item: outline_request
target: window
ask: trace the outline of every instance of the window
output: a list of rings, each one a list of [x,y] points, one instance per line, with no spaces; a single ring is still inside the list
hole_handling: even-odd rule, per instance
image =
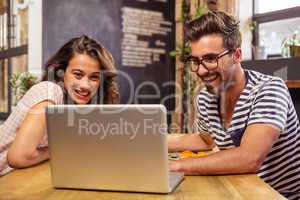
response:
[[[255,0],[254,5],[255,10],[255,14],[259,14],[269,12],[276,11],[289,8],[300,6],[300,1],[298,0],[287,0],[281,1],[275,0],[269,1],[271,0]]]
[[[273,21],[259,24],[259,46],[264,46],[266,51],[269,55],[272,55],[281,54],[281,48],[283,41],[293,33],[300,31],[300,17],[296,18],[294,18],[281,20]]]
[[[296,34],[296,39],[300,41],[300,4],[299,0],[272,1],[272,3],[269,1],[254,0],[254,10],[253,21],[257,22],[256,31],[255,29],[253,44],[260,55],[257,55],[257,52],[253,52],[253,57],[259,59],[263,58],[280,57],[284,57],[289,56],[283,46],[284,42],[288,39],[293,37],[294,34]]]
[[[0,3],[0,119],[5,119],[9,114],[11,110],[12,100],[12,94],[10,85],[9,80],[12,74],[20,72],[27,71],[27,67],[28,63],[27,59],[28,45],[28,8],[21,6],[23,2],[22,0],[2,0]]]
[[[0,113],[6,113],[9,111],[8,108],[8,103],[9,105],[8,98],[9,100],[8,95],[8,75],[7,77],[8,71],[8,61],[7,59],[4,59],[0,60]]]

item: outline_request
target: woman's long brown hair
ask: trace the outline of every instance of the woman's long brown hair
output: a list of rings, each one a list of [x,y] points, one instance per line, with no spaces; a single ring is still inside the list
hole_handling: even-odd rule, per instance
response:
[[[44,68],[45,72],[42,78],[42,81],[51,81],[62,86],[63,86],[63,77],[70,60],[77,54],[86,54],[97,60],[100,64],[102,77],[102,81],[103,85],[100,85],[97,95],[97,103],[102,103],[100,100],[101,98],[104,104],[114,104],[119,103],[120,99],[120,95],[118,89],[116,81],[117,72],[113,58],[110,52],[107,50],[100,44],[94,40],[85,35],[72,39],[59,49],[57,53],[50,59],[49,59]]]

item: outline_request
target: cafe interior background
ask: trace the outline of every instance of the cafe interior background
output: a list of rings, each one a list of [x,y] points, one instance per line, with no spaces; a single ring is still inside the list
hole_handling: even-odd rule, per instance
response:
[[[132,91],[128,92],[128,82],[122,75],[118,80],[120,87],[122,103],[164,103],[168,110],[169,132],[193,132],[193,122],[196,117],[194,103],[195,97],[203,86],[199,79],[192,74],[181,60],[183,56],[189,53],[189,47],[183,29],[185,23],[201,15],[208,10],[224,10],[238,17],[243,40],[242,46],[243,54],[243,67],[284,78],[290,91],[298,116],[300,111],[300,0],[275,1],[271,0],[130,0],[53,0],[49,1],[35,0],[0,0],[0,120],[5,120],[9,115],[19,99],[29,86],[41,77],[43,65],[58,48],[72,37],[86,34],[97,39],[112,52],[119,70],[129,75],[135,85]],[[147,81],[155,82],[158,86],[159,91],[155,90]],[[130,95],[139,98],[130,98]],[[142,99],[140,94],[145,95]],[[147,96],[152,95],[147,100]]]

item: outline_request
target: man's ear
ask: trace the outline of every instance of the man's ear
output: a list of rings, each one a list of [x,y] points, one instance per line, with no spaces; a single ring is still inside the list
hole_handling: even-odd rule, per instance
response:
[[[237,48],[233,54],[234,60],[236,63],[240,63],[242,60],[242,49],[241,48]]]

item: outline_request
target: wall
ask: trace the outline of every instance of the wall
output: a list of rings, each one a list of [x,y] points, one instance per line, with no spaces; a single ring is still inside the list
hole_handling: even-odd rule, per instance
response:
[[[29,7],[28,18],[29,20],[28,25],[28,71],[38,76],[40,76],[42,72],[42,4],[43,0],[30,0]]]
[[[240,29],[242,36],[242,46],[243,60],[251,60],[252,58],[252,52],[251,54],[252,48],[251,44],[252,36],[249,28],[249,24],[251,20],[252,16],[252,9],[253,5],[252,4],[252,0],[239,0],[238,3],[237,15],[240,21]]]
[[[175,48],[173,41],[175,40],[174,26],[174,1],[162,1],[112,0],[109,1],[95,0],[84,1],[80,0],[52,0],[43,2],[43,64],[65,43],[72,38],[85,34],[95,39],[101,43],[111,52],[116,62],[116,66],[119,71],[118,81],[121,95],[121,103],[128,104],[132,103],[143,104],[154,104],[163,103],[169,111],[173,111],[175,104],[174,96],[175,90],[174,82],[175,80],[175,72],[174,59],[169,56],[169,52]],[[124,65],[123,52],[125,45],[132,54],[133,44],[146,43],[145,47],[139,48],[139,52],[144,53],[152,52],[151,61],[154,61],[144,66]],[[165,34],[154,33],[149,36],[140,34],[143,30],[147,33],[154,31],[141,26],[147,22],[150,26],[159,21],[156,17],[164,15],[162,22],[160,31],[170,28],[169,32]],[[131,14],[136,16],[135,9],[147,13],[131,21],[132,24],[140,24],[133,27],[123,27],[127,19],[131,18]],[[125,41],[124,37],[126,28],[137,30],[138,34],[130,33],[129,41]],[[126,16],[122,16],[128,8],[133,9],[132,13]],[[164,49],[165,52],[157,57],[154,52],[159,52]],[[138,21],[141,19],[147,19],[147,17],[155,17],[147,21]],[[133,37],[137,36],[139,41],[131,41]],[[141,61],[141,56],[136,56],[136,60]],[[166,25],[171,22],[171,27]]]

